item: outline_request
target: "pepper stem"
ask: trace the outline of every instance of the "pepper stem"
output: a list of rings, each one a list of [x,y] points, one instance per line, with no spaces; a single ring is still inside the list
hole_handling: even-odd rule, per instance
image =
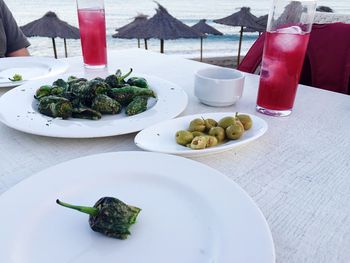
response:
[[[120,82],[126,79],[133,71],[132,67],[131,69],[130,67],[130,71],[124,75],[118,78],[119,83]]]
[[[62,206],[76,210],[90,215],[92,216],[96,216],[98,214],[99,210],[98,208],[93,207],[77,206],[62,202],[61,201],[57,199],[56,202],[58,204]]]

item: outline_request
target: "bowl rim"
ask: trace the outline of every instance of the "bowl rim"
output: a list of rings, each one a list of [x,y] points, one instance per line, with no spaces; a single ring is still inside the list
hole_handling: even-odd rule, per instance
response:
[[[203,68],[195,72],[195,77],[206,80],[213,81],[227,82],[232,81],[237,81],[245,78],[245,76],[241,71],[234,69],[229,68],[211,67],[205,67],[207,68]],[[234,72],[238,74],[239,76],[226,79],[216,78],[214,78],[203,75],[202,71],[207,71],[210,70],[220,70]]]

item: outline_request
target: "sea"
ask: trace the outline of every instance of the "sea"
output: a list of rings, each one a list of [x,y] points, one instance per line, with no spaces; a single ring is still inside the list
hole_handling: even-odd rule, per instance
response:
[[[204,41],[204,46],[203,57],[231,56],[237,54],[239,35],[239,28],[222,25],[214,23],[213,20],[227,16],[238,11],[242,6],[250,7],[253,14],[259,16],[267,14],[272,4],[272,0],[159,0],[158,2],[163,5],[167,9],[169,13],[191,27],[201,19],[207,19],[208,24],[213,26],[224,34],[223,36],[208,36]],[[157,5],[153,0],[105,0],[106,23],[107,29],[107,41],[108,49],[115,50],[133,48],[137,48],[137,40],[125,40],[112,38],[112,34],[114,34],[116,29],[132,21],[135,16],[141,13],[150,16],[154,16]],[[32,21],[41,17],[48,11],[53,11],[63,20],[74,26],[78,26],[78,21],[75,0],[5,0],[5,2],[12,12],[17,22],[20,26]],[[200,43],[198,39],[165,40],[165,54],[181,56],[191,58],[195,58],[199,57]],[[45,56],[53,56],[53,52],[51,39],[38,37],[34,37],[29,39],[31,43],[29,50],[32,55]],[[331,7],[335,13],[344,14],[350,14],[350,0],[318,0],[318,6],[323,5]],[[242,54],[246,53],[258,36],[258,33],[244,33],[242,48]],[[67,40],[68,52],[68,56],[74,56],[81,55],[81,51],[80,40]],[[149,40],[149,49],[158,53],[160,45],[159,40]],[[64,57],[64,47],[62,38],[57,40],[58,57]],[[144,48],[142,44],[140,48]]]

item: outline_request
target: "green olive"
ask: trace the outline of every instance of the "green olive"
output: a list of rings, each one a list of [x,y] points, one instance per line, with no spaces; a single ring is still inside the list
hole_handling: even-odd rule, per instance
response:
[[[240,138],[243,134],[244,133],[244,129],[242,125],[237,122],[237,123],[234,124],[226,128],[226,135],[228,139],[232,140],[236,140]]]
[[[197,131],[193,131],[195,132],[192,132],[193,137],[200,136],[205,136],[206,134],[202,132]]]
[[[206,131],[209,131],[212,127],[216,127],[218,125],[217,121],[216,121],[213,119],[205,119],[204,121],[205,123]]]
[[[213,136],[208,136],[207,134],[206,139],[207,137],[207,143],[206,147],[212,147],[217,145],[218,144],[218,140],[217,138]]]
[[[205,136],[199,136],[195,137],[192,141],[190,145],[190,148],[195,150],[204,149],[207,147],[207,137]]]
[[[235,122],[235,118],[230,116],[226,116],[228,117],[225,117],[219,120],[221,121],[218,122],[218,126],[219,126],[225,129],[230,126],[234,124]]]
[[[190,141],[192,141],[194,137],[191,132],[185,130],[181,130],[176,133],[176,142],[181,145],[186,145],[190,143],[192,142]]]
[[[218,141],[221,142],[225,140],[225,130],[221,127],[214,127],[210,129],[208,134],[217,138]]]
[[[238,118],[243,125],[245,130],[249,130],[252,127],[253,123],[251,117],[248,115],[242,114],[238,114],[237,112],[236,117],[237,118]]]
[[[205,125],[205,121],[202,119],[197,118],[197,119],[192,120],[190,123],[189,127],[189,131],[194,132],[192,131],[197,131],[201,132],[205,131],[206,127]]]

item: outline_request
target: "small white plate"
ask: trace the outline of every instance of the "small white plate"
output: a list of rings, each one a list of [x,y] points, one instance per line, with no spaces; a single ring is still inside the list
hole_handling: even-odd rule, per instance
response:
[[[157,98],[149,100],[148,110],[142,113],[132,116],[126,116],[123,112],[116,115],[103,115],[99,121],[70,118],[66,120],[59,118],[52,118],[39,113],[37,109],[38,102],[34,99],[34,94],[39,87],[46,84],[50,84],[58,78],[67,79],[68,75],[30,82],[11,90],[3,95],[0,99],[0,121],[12,128],[28,133],[45,136],[67,138],[94,138],[120,135],[139,131],[156,123],[176,117],[186,108],[188,101],[187,95],[182,88],[168,81],[155,77],[136,73],[134,76],[141,76],[146,78],[149,84],[151,89],[155,91]],[[86,77],[81,75],[75,75],[78,77]]]
[[[142,152],[121,152],[96,155],[69,161],[47,169],[18,184],[0,196],[0,204],[1,216],[0,233],[1,263],[94,263],[98,262],[109,263],[241,263],[275,263],[275,257],[273,241],[266,220],[254,202],[239,186],[217,171],[200,163],[175,156]],[[131,234],[127,240],[117,240],[92,231],[88,224],[88,215],[59,206],[54,202],[58,199],[75,204],[92,205],[102,196],[111,196],[142,209],[135,224],[131,228]]]
[[[194,150],[176,143],[175,136],[176,132],[180,130],[187,130],[191,121],[197,118],[211,118],[217,121],[226,116],[233,116],[237,113],[229,112],[221,112],[219,113],[206,113],[187,116],[178,118],[160,123],[152,126],[139,132],[135,138],[135,144],[142,149],[149,151],[180,155],[188,157],[206,155],[226,151],[259,138],[261,136],[267,131],[268,127],[267,123],[262,119],[254,115],[250,115],[253,122],[253,127],[247,131],[245,131],[242,137],[237,140],[232,140],[214,147],[210,147],[202,150]]]
[[[0,87],[15,87],[20,85],[24,83],[29,80],[33,80],[45,78],[58,75],[64,73],[69,67],[68,63],[63,61],[52,58],[40,57],[32,57],[14,57],[0,58]],[[19,74],[23,77],[23,81],[10,81],[9,78],[12,78],[15,74]]]

